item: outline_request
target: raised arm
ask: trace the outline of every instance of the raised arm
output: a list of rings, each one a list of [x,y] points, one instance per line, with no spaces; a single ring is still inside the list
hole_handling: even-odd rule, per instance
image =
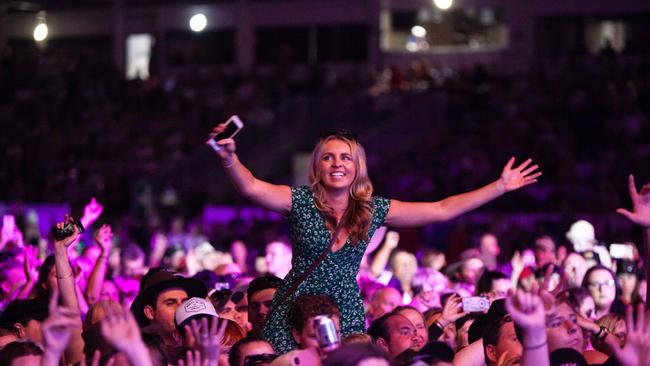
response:
[[[628,187],[630,196],[633,206],[633,212],[623,208],[616,209],[618,213],[626,217],[634,223],[641,226],[644,230],[645,253],[646,257],[643,262],[646,262],[650,252],[650,183],[644,185],[638,193],[633,175],[629,175],[628,180]],[[646,279],[650,278],[650,266],[646,265]],[[646,302],[646,306],[650,308],[650,303]],[[650,282],[648,281],[648,289],[650,289]]]
[[[104,207],[100,203],[96,201],[95,197],[92,197],[90,201],[84,208],[84,214],[79,220],[87,231],[91,225],[101,216]]]
[[[74,225],[74,232],[69,236],[59,241],[54,241],[54,252],[57,282],[58,288],[61,295],[61,301],[64,306],[79,313],[80,308],[76,292],[76,288],[74,274],[68,258],[68,247],[75,242],[80,234],[78,228]],[[81,337],[81,328],[73,329],[68,347],[66,351],[66,360],[75,363],[79,361],[83,353],[83,341]],[[65,221],[61,223],[57,223],[57,228],[62,228],[67,224],[72,222],[72,218],[66,215]],[[80,313],[78,315],[80,319]]]
[[[388,231],[385,236],[383,244],[374,256],[372,260],[370,268],[371,272],[374,277],[379,277],[385,269],[389,259],[391,253],[397,246],[399,242],[399,233],[392,231]]]
[[[110,253],[112,236],[111,227],[105,224],[98,231],[94,239],[100,248],[101,252],[98,258],[89,278],[85,293],[88,304],[92,305],[99,300],[102,286],[106,275],[108,258]]]
[[[537,171],[538,165],[531,165],[532,160],[528,159],[514,169],[513,166],[515,160],[513,156],[508,162],[504,168],[499,179],[476,190],[448,197],[440,201],[427,203],[421,202],[405,202],[392,200],[385,222],[386,226],[401,227],[409,227],[426,225],[437,222],[449,220],[474,209],[506,193],[536,182],[538,177],[543,173]]]
[[[506,307],[514,322],[522,328],[523,332],[523,339],[520,340],[523,347],[523,351],[521,361],[521,366],[546,366],[550,365],[548,348],[545,325],[545,312],[542,298],[533,294],[518,291],[506,299]]]
[[[217,142],[221,148],[217,153],[221,160],[224,170],[239,193],[252,202],[264,208],[280,213],[284,215],[288,214],[291,208],[291,191],[289,186],[272,184],[256,178],[249,169],[244,166],[239,160],[236,154],[236,145],[234,139],[225,139]],[[210,138],[224,130],[224,125],[220,124],[213,131]]]

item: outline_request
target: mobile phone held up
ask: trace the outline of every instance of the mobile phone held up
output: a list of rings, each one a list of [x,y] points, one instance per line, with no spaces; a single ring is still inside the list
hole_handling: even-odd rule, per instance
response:
[[[223,132],[216,134],[213,138],[209,139],[207,143],[217,152],[223,149],[217,142],[221,140],[229,138],[233,138],[243,127],[243,123],[237,115],[232,115],[225,124],[225,128]]]
[[[634,260],[634,248],[631,244],[615,243],[611,243],[609,249],[611,257],[617,259],[625,259]]]
[[[74,233],[74,227],[76,226],[80,234],[85,232],[84,227],[78,219],[72,219],[71,221],[66,223],[62,229],[56,228],[54,234],[56,241],[60,241],[66,238]]]
[[[489,310],[490,306],[490,302],[488,297],[480,296],[476,296],[472,297],[468,297],[462,298],[463,312],[485,312]]]

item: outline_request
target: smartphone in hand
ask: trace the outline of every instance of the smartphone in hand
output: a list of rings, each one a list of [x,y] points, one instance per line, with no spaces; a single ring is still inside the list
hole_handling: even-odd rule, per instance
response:
[[[217,142],[221,140],[229,138],[233,138],[243,127],[243,123],[237,115],[232,115],[225,124],[225,128],[223,132],[216,134],[213,138],[209,139],[207,143],[217,152],[221,150],[222,148]]]
[[[488,297],[482,296],[476,296],[472,297],[468,297],[462,298],[463,312],[485,312],[489,310],[490,306],[490,301]]]
[[[617,243],[612,243],[609,248],[610,256],[616,259],[625,259],[634,260],[634,248],[631,244]]]

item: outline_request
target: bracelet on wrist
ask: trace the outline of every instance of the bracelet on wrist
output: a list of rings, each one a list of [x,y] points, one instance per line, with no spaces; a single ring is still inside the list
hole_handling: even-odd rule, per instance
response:
[[[607,336],[609,334],[606,327],[604,326],[600,326],[600,330],[595,334],[595,336],[598,340],[603,341]]]
[[[65,279],[70,278],[74,275],[71,273],[68,274],[63,276],[59,276],[57,273],[56,277],[58,279]]]
[[[235,163],[234,160],[235,159],[228,160],[224,160],[226,159],[222,160],[222,166],[227,169],[233,167]]]
[[[544,340],[543,342],[537,345],[530,346],[526,345],[523,345],[523,349],[526,350],[533,350],[538,349],[547,345],[547,340]]]

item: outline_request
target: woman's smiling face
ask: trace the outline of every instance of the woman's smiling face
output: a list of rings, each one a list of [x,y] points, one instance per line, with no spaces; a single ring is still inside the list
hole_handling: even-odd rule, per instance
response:
[[[337,139],[333,139],[323,144],[319,160],[319,164],[320,178],[323,185],[329,189],[348,189],[352,184],[356,176],[356,168],[350,146],[345,142]]]

